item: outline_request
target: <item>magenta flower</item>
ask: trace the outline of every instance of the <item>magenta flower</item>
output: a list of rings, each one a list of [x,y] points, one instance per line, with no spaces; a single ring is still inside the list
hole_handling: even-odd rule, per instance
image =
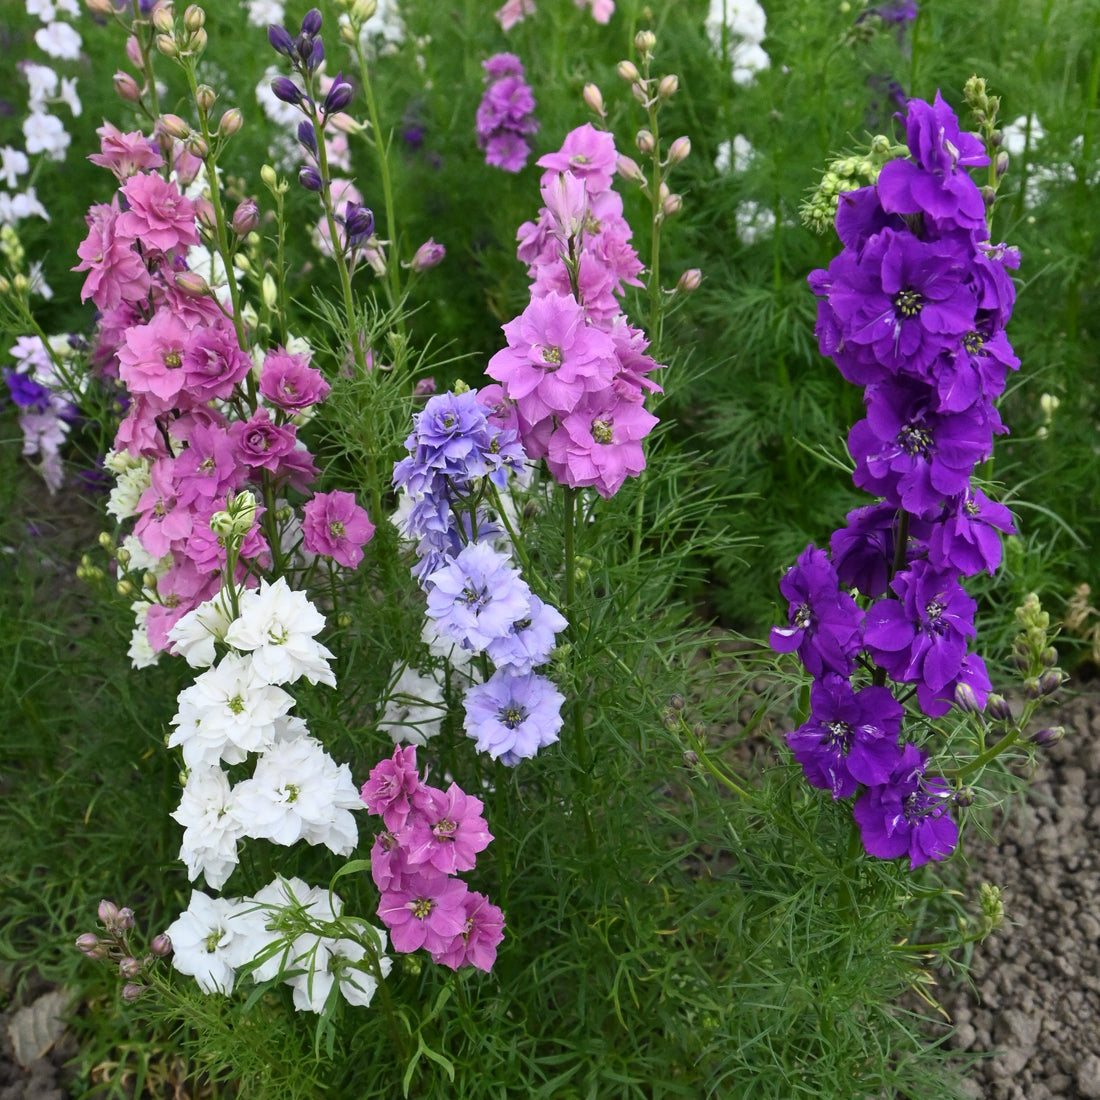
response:
[[[364,509],[356,504],[354,494],[345,490],[315,495],[304,507],[303,543],[307,552],[331,558],[344,567],[354,569],[364,558],[362,547],[374,536],[375,528]]]
[[[191,329],[168,310],[159,310],[149,323],[132,327],[126,330],[124,342],[117,352],[120,378],[132,393],[147,396],[155,411],[167,411],[175,406],[186,383],[183,361],[192,337]]]
[[[277,407],[286,411],[297,412],[320,402],[327,396],[331,388],[318,369],[309,366],[309,354],[293,354],[280,347],[266,354],[261,370],[259,388],[260,394]]]
[[[214,399],[230,397],[235,385],[243,380],[250,371],[252,364],[249,355],[239,347],[234,329],[229,323],[224,322],[195,331],[183,355],[184,387],[192,401],[202,405]]]
[[[377,914],[389,930],[393,949],[404,953],[411,952],[423,947],[433,954],[449,952],[456,938],[465,934],[467,918],[465,904],[468,888],[465,882],[440,873],[409,876],[400,889],[382,892]]]
[[[433,961],[455,970],[464,965],[470,965],[485,972],[490,970],[495,962],[499,943],[503,940],[504,919],[501,910],[480,893],[468,892],[463,900],[466,916],[463,932],[454,939],[447,950],[433,953]]]
[[[421,872],[431,869],[448,875],[474,869],[477,854],[485,849],[493,838],[481,813],[484,807],[480,799],[466,795],[453,781],[446,792],[427,787],[428,797],[419,812],[410,817],[406,830],[399,839],[407,850],[407,862],[411,870]]]
[[[421,788],[417,766],[415,746],[396,747],[392,757],[381,761],[370,771],[368,780],[361,788],[361,798],[370,814],[381,816],[387,829],[395,833],[404,827]]]
[[[76,250],[81,262],[71,270],[88,272],[81,291],[81,301],[91,298],[100,311],[114,310],[123,303],[140,301],[148,295],[151,285],[149,272],[142,258],[133,247],[133,238],[118,233],[117,225],[120,214],[116,197],[111,204],[99,204],[91,206],[85,218],[89,231],[88,235]]]
[[[485,152],[487,163],[511,172],[518,172],[525,166],[530,150],[525,136],[537,131],[540,124],[533,118],[536,102],[530,88],[525,82],[523,66],[518,57],[509,53],[500,53],[482,62],[488,83],[476,113],[477,147]]]
[[[296,430],[293,425],[277,425],[271,420],[267,408],[260,407],[247,421],[234,422],[229,431],[237,450],[237,458],[246,465],[253,468],[264,468],[272,472],[278,472],[282,461],[295,450]]]
[[[543,182],[549,182],[557,172],[570,172],[587,183],[589,198],[610,188],[618,159],[612,133],[597,130],[589,122],[567,134],[559,151],[542,156],[536,163],[547,171],[543,177]]]

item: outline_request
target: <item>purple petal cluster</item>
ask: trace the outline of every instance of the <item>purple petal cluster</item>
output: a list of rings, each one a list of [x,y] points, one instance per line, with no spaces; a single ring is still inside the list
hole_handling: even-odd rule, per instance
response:
[[[1008,371],[1020,366],[1003,331],[1015,303],[1011,271],[1020,263],[1015,250],[989,242],[984,197],[966,170],[989,164],[982,140],[964,131],[939,93],[932,104],[910,99],[904,120],[910,157],[888,162],[875,185],[841,196],[835,224],[843,249],[826,270],[813,271],[808,282],[819,298],[817,333],[821,350],[851,383],[864,387],[865,417],[853,426],[848,437],[856,485],[880,499],[847,515],[847,524],[832,535],[829,554],[810,545],[780,584],[789,605],[788,624],[772,629],[771,644],[778,652],[796,652],[812,678],[810,718],[786,738],[809,783],[843,799],[858,794],[854,812],[867,852],[882,859],[908,855],[912,866],[948,857],[959,840],[946,781],[925,775],[929,753],[901,740],[903,709],[891,687],[899,684],[928,717],[944,716],[953,706],[984,707],[991,688],[984,662],[970,650],[976,607],[960,580],[1001,563],[1001,534],[1014,531],[1008,508],[991,500],[973,484],[974,469],[991,455],[994,436],[1006,431],[992,402],[1005,391]]]
[[[539,130],[539,122],[533,118],[536,102],[530,86],[526,83],[523,65],[519,58],[510,53],[499,53],[481,63],[485,73],[486,87],[476,115],[477,146],[485,153],[487,164],[515,173],[526,165],[531,150],[526,138]]]

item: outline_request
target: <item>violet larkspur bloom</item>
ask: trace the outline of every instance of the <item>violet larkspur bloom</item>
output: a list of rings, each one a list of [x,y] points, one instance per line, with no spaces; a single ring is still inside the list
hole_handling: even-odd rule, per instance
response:
[[[357,504],[353,493],[344,491],[316,494],[304,507],[303,532],[303,544],[307,552],[331,558],[346,568],[355,569],[364,558],[362,547],[374,536],[375,528],[364,509]]]
[[[770,637],[770,646],[779,653],[797,651],[800,659],[812,676],[819,677],[828,670],[847,677],[854,669],[856,655],[861,647],[863,615],[851,596],[840,590],[837,574],[825,552],[810,544],[780,582],[781,593],[789,600],[789,627],[773,627]]]
[[[877,598],[887,593],[895,556],[896,538],[900,517],[899,509],[894,504],[880,503],[856,509],[846,515],[846,526],[837,530],[830,539],[830,554],[841,583],[868,597]],[[932,526],[910,515],[905,562],[925,551],[924,541]]]
[[[860,784],[873,785],[887,783],[903,752],[898,745],[903,709],[887,687],[871,686],[856,692],[846,678],[828,675],[811,686],[811,718],[796,730],[787,734],[787,743],[812,786],[832,791],[834,799],[850,797]]]
[[[508,558],[484,542],[474,542],[465,547],[457,557],[428,577],[427,615],[435,622],[438,629],[464,648],[475,653],[483,652],[493,641],[511,634],[514,624],[530,614],[530,590]]]
[[[464,726],[468,736],[475,740],[478,751],[485,751],[506,765],[513,766],[523,759],[534,757],[540,749],[557,741],[563,722],[560,710],[565,698],[548,679],[533,672],[518,676],[499,669],[487,682],[472,686],[466,693]]]
[[[959,584],[956,572],[945,573],[936,569],[927,561],[916,561],[892,578],[891,587],[898,599],[880,599],[866,613],[864,643],[872,657],[896,682],[921,684],[935,695],[958,676],[966,653],[967,639],[975,635],[974,621],[977,605]]]
[[[906,744],[902,757],[887,783],[869,788],[855,803],[853,814],[860,829],[863,846],[870,855],[885,859],[908,855],[912,869],[932,860],[943,860],[953,852],[958,842],[958,827],[949,814],[950,791],[945,781],[939,778],[924,779],[927,756],[911,744]]]
[[[523,65],[517,56],[501,52],[481,63],[486,74],[487,85],[476,114],[477,147],[486,153],[486,163],[510,172],[519,172],[526,164],[530,151],[526,136],[537,131],[540,125],[533,117],[536,103],[530,87],[525,82]]]

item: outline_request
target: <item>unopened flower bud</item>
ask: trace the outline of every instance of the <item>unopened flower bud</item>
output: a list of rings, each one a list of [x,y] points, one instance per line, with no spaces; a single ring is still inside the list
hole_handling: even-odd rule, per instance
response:
[[[1002,150],[996,153],[994,164],[995,170],[996,178],[1000,179],[1007,173],[1010,162],[1009,154],[1006,151]]]
[[[319,172],[309,165],[300,167],[299,174],[299,183],[307,190],[314,192],[320,192],[323,186],[323,182]]]
[[[161,116],[160,123],[161,128],[172,137],[181,140],[187,140],[191,135],[191,126],[177,114],[167,113]]]
[[[346,611],[344,612],[340,612],[336,617],[337,626],[343,629],[346,629],[351,626],[354,620],[352,615]]]
[[[630,158],[624,155],[619,155],[616,164],[616,170],[623,178],[630,182],[641,184],[646,184],[646,176],[638,164]]]
[[[218,130],[219,135],[226,137],[230,137],[239,132],[243,125],[243,114],[240,108],[234,107],[226,111],[222,116],[219,123]]]
[[[117,551],[115,556],[118,564],[123,567],[126,567],[129,563],[131,559],[131,552],[124,547],[120,547]]]
[[[132,928],[134,924],[134,915],[132,909],[128,907],[124,907],[118,910],[117,925],[121,930],[128,930]]]
[[[116,586],[116,590],[120,596],[127,598],[133,595],[134,589],[132,582],[125,578],[118,580]]]
[[[635,35],[634,44],[639,53],[644,54],[652,53],[656,44],[656,36],[651,30],[641,30]]]
[[[85,0],[85,6],[91,15],[100,16],[108,16],[113,14],[116,10],[110,0]]]
[[[131,34],[128,38],[125,47],[126,56],[133,66],[140,71],[143,71],[144,62],[142,51],[141,44],[136,36]]]
[[[698,767],[699,762],[699,758],[697,753],[693,750],[685,750],[682,755],[682,760],[685,766],[692,768]]]
[[[684,293],[689,293],[697,289],[701,283],[702,275],[700,269],[689,269],[682,274],[679,279],[677,285],[677,290]]]
[[[159,957],[165,957],[172,953],[173,948],[170,937],[164,933],[156,935],[150,944],[149,949],[152,954]]]
[[[261,285],[261,292],[264,305],[267,309],[272,310],[277,306],[278,300],[278,292],[276,283],[272,275],[268,273],[264,275]]]
[[[144,986],[138,983],[128,982],[124,986],[121,992],[123,999],[131,1003],[137,1000],[144,991]]]
[[[954,696],[956,705],[965,712],[972,713],[979,713],[983,709],[976,693],[971,685],[965,682],[959,682],[955,688]]]
[[[123,958],[119,961],[119,970],[122,977],[128,979],[134,979],[140,976],[142,968],[140,962],[135,958],[127,956]]]
[[[115,90],[119,97],[128,102],[137,102],[141,97],[140,89],[135,79],[125,71],[119,70],[114,74],[113,81]]]
[[[1024,680],[1024,695],[1030,700],[1036,700],[1043,694],[1039,679],[1036,677],[1029,677]]]
[[[678,76],[675,74],[667,74],[661,78],[658,84],[658,96],[662,99],[669,99],[678,91]]]
[[[231,223],[234,233],[239,237],[243,237],[254,230],[259,222],[259,211],[256,202],[250,198],[239,203],[233,214]]]
[[[657,146],[652,132],[647,129],[640,129],[635,136],[635,145],[642,154],[647,156],[652,154]]]
[[[1045,728],[1028,735],[1028,740],[1037,745],[1045,747],[1054,745],[1061,741],[1065,735],[1065,728],[1060,726]]]
[[[668,151],[668,164],[676,164],[681,162],[689,156],[691,151],[691,143],[689,137],[685,136],[679,137],[672,142]]]
[[[171,58],[177,57],[179,52],[174,40],[170,35],[162,34],[156,37],[155,43],[158,50],[162,55]]]
[[[100,922],[106,926],[110,926],[117,922],[119,914],[119,910],[116,904],[111,901],[106,899],[102,899],[97,909],[97,916]]]
[[[594,83],[589,82],[585,84],[582,94],[583,100],[588,107],[602,119],[606,116],[603,97],[599,87]]]
[[[201,227],[211,233],[215,232],[217,227],[217,218],[212,202],[206,198],[200,198],[195,201],[196,218]]]
[[[192,33],[189,37],[188,44],[189,51],[195,54],[199,54],[203,52],[207,46],[208,38],[207,32],[204,28],[200,28]]]
[[[617,71],[620,78],[629,83],[637,83],[641,80],[641,76],[637,68],[634,63],[628,60],[622,60],[617,67]]]
[[[975,798],[975,793],[973,787],[964,787],[955,792],[952,800],[960,807],[965,808],[973,805]]]
[[[339,24],[338,36],[345,44],[354,46],[358,40],[358,36],[355,27],[351,22]]]
[[[106,949],[95,933],[84,933],[79,936],[75,942],[76,948],[89,958],[98,959],[106,956]]]
[[[213,107],[217,99],[217,95],[213,88],[206,84],[200,84],[197,88],[195,94],[196,103],[201,112],[208,114]]]
[[[150,571],[146,571],[143,575],[142,580],[142,587],[152,592],[156,592],[158,585],[158,579],[155,574]]]
[[[1052,646],[1048,646],[1041,652],[1040,659],[1042,665],[1047,668],[1052,668],[1057,664],[1058,658],[1058,652],[1056,648]]]
[[[682,210],[683,202],[682,197],[678,194],[670,194],[663,199],[661,203],[661,209],[667,218],[676,215]]]
[[[673,731],[679,728],[680,722],[678,712],[671,707],[665,707],[662,713],[662,722],[666,730]]]
[[[1041,695],[1046,696],[1054,693],[1064,684],[1067,678],[1065,674],[1059,669],[1055,668],[1051,668],[1044,671],[1039,678],[1039,687]]]
[[[193,33],[204,27],[205,19],[205,12],[198,4],[191,4],[186,8],[183,19],[184,25],[189,32]]]
[[[188,151],[192,155],[201,160],[205,160],[209,155],[209,147],[206,141],[200,135],[195,135],[188,141],[187,146]]]
[[[686,705],[686,701],[683,695],[679,693],[674,693],[669,699],[669,706],[676,711],[682,711]]]
[[[156,30],[162,34],[171,34],[174,30],[175,25],[173,12],[169,6],[159,6],[153,13],[153,17],[152,21]]]
[[[444,246],[434,241],[434,238],[430,238],[417,249],[408,266],[413,272],[422,272],[433,268],[443,261],[447,251]]]
[[[177,286],[182,292],[191,297],[201,297],[210,293],[210,287],[206,280],[200,273],[193,271],[183,271],[175,274],[174,281]]]
[[[995,201],[996,197],[996,191],[991,187],[987,185],[981,187],[979,190],[984,204],[987,209],[991,207]]]
[[[645,85],[641,82],[637,82],[632,85],[631,90],[632,94],[638,103],[645,107],[650,106],[650,100],[649,93]]]

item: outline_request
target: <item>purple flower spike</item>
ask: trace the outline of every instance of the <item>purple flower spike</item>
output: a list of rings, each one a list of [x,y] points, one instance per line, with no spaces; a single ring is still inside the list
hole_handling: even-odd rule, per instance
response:
[[[923,779],[927,757],[912,744],[906,744],[902,758],[887,784],[870,787],[856,802],[853,814],[860,829],[863,846],[871,856],[887,859],[908,855],[912,869],[932,860],[943,860],[953,852],[958,842],[958,827],[950,816],[951,794],[945,781],[939,778]]]

